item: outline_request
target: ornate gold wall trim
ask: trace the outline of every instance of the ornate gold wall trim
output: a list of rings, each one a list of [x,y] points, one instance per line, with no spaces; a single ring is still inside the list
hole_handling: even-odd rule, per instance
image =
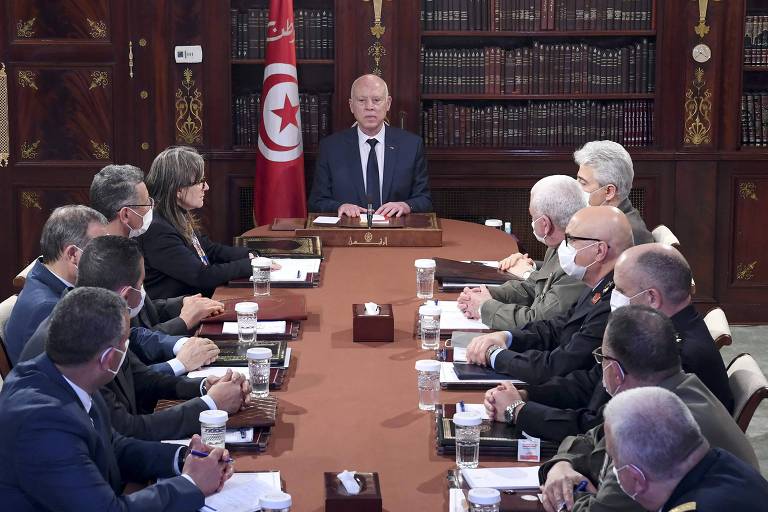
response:
[[[85,18],[89,26],[89,33],[92,39],[107,39],[108,36],[107,27],[104,21],[100,20],[94,21],[89,18]]]
[[[36,21],[36,17],[35,17],[27,21],[17,20],[17,38],[33,38],[35,35],[34,25]]]
[[[684,140],[685,144],[699,145],[711,143],[711,136],[712,92],[704,78],[704,69],[698,66],[695,71],[695,75],[690,87],[687,90],[685,95],[686,99],[684,107],[685,113],[685,135]]]
[[[742,199],[748,199],[757,201],[758,199],[756,191],[756,187],[755,183],[751,182],[741,182],[739,185],[739,194]]]
[[[24,208],[34,208],[42,210],[39,196],[36,192],[32,191],[25,191],[21,193],[21,203]]]
[[[93,140],[90,140],[90,143],[93,149],[92,156],[99,160],[110,160],[110,147],[105,143],[99,143]]]
[[[38,150],[41,142],[42,141],[38,140],[30,144],[26,141],[23,142],[21,148],[21,158],[24,160],[31,160],[37,158],[38,154]]]
[[[754,278],[754,271],[758,261],[754,261],[748,264],[742,263],[737,266],[737,273],[736,280],[750,280]]]
[[[202,144],[203,122],[202,118],[203,104],[201,92],[196,88],[192,70],[190,68],[186,68],[183,73],[183,79],[181,85],[176,92],[176,100],[175,104],[176,112],[176,142],[188,144]]]
[[[4,63],[0,63],[0,167],[5,167],[8,165],[10,154],[9,129],[8,91],[7,82],[7,76]]]
[[[382,71],[380,66],[382,58],[387,54],[386,48],[382,45],[380,41],[376,41],[373,45],[368,48],[368,54],[372,56],[374,60],[374,66],[370,73],[380,76],[382,75]]]
[[[28,70],[23,70],[18,72],[18,82],[21,87],[24,88],[28,87],[35,90],[39,90],[36,84],[37,74],[36,72]]]
[[[374,63],[371,73],[380,76],[382,75],[381,62],[383,57],[387,55],[387,51],[385,47],[381,42],[382,37],[386,31],[386,27],[381,24],[383,7],[383,0],[362,0],[365,2],[372,2],[374,13],[374,20],[373,24],[370,28],[371,33],[375,39],[374,43],[368,48],[368,54],[373,57]]]
[[[91,81],[89,91],[100,86],[105,89],[109,84],[109,80],[107,71],[93,71],[90,73]]]

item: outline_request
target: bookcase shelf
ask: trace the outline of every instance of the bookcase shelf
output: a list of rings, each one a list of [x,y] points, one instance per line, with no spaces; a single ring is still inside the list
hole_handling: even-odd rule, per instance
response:
[[[557,94],[539,94],[535,95],[525,94],[424,94],[421,95],[422,100],[468,101],[486,100],[491,101],[516,101],[539,100],[556,100],[560,101],[573,100],[630,100],[655,99],[654,93],[625,93],[609,94],[571,94],[567,95]]]
[[[331,59],[297,59],[297,65],[334,65],[335,61]],[[234,59],[230,62],[234,65],[262,65],[265,63],[265,59]]]
[[[743,27],[744,62],[749,64],[742,64],[742,93],[740,106],[741,150],[747,153],[761,153],[765,154],[768,147],[768,62],[768,49],[765,45],[766,35],[768,28],[768,14],[765,10],[766,4],[765,0],[746,0],[746,16]]]
[[[753,73],[758,72],[768,72],[768,64],[764,65],[744,65],[743,67],[743,71],[745,72],[749,72]]]
[[[508,37],[521,38],[529,37],[546,38],[590,38],[613,37],[656,37],[656,30],[645,30],[623,31],[619,30],[599,31],[580,30],[576,31],[560,31],[554,30],[540,31],[441,31],[430,30],[421,32],[423,38],[457,37],[462,38],[504,38]]]

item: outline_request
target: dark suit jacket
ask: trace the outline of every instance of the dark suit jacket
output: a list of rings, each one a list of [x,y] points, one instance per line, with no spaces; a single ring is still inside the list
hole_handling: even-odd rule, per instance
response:
[[[625,198],[618,206],[618,209],[622,211],[625,215],[630,224],[632,230],[634,241],[634,245],[639,245],[654,242],[653,236],[647,228],[645,223],[637,210],[632,205],[629,199]]]
[[[559,442],[567,436],[581,434],[603,422],[602,408],[611,398],[602,386],[602,367],[596,364],[589,370],[579,370],[562,377],[556,377],[541,385],[528,386],[528,403],[519,412],[517,421],[523,430],[532,435]],[[680,348],[682,367],[686,373],[695,374],[720,401],[729,412],[733,410],[733,398],[723,361],[703,320],[692,305],[673,315],[671,319],[681,340]]]
[[[358,139],[357,127],[353,127],[327,137],[320,142],[319,152],[314,177],[313,186],[309,196],[308,205],[311,212],[336,212],[341,204],[348,203],[366,207],[367,203]],[[397,201],[407,202],[413,212],[432,212],[432,204],[428,181],[428,176],[422,141],[420,137],[388,125],[385,129],[385,148],[382,190],[382,203]]]
[[[168,511],[191,512],[204,505],[204,496],[196,486],[174,473],[174,458],[179,446],[137,440],[125,437],[111,430],[105,403],[98,394],[93,397],[92,412],[89,416],[75,392],[45,354],[14,367],[0,394],[0,461],[0,493],[3,509],[16,512],[35,511],[77,511],[88,510],[111,511]],[[156,477],[167,479],[129,495],[122,495],[124,479],[142,483]]]
[[[108,408],[113,428],[124,435],[147,440],[157,440],[186,438],[199,431],[199,413],[209,407],[199,396],[201,378],[193,379],[163,374],[154,371],[142,363],[133,353],[129,351],[116,377],[100,390]],[[48,335],[48,322],[46,321],[28,343],[21,356],[21,361],[32,359],[43,353]],[[155,413],[152,413],[158,399],[191,399],[181,404]]]
[[[169,335],[187,336],[191,333],[185,322],[179,317],[183,304],[183,296],[165,299],[152,300],[148,294],[145,298],[144,306],[140,311],[138,315],[131,320],[131,325],[135,327],[142,327],[154,331],[159,331]]]
[[[146,273],[144,284],[147,293],[154,299],[162,299],[200,293],[210,297],[216,287],[224,284],[233,279],[246,277],[252,274],[248,248],[232,247],[212,242],[205,236],[197,234],[200,243],[209,260],[209,265],[204,265],[195,250],[173,226],[159,214],[155,214],[151,225],[147,232],[137,238],[138,242],[143,253]]]
[[[532,322],[519,329],[511,330],[513,337],[510,349],[501,351],[495,358],[494,367],[497,371],[532,384],[537,384],[555,376],[561,376],[582,368],[590,368],[594,362],[591,352],[600,345],[610,312],[610,298],[613,287],[613,271],[601,280],[594,289],[587,288],[576,303],[567,312],[550,319]],[[597,295],[597,302],[593,302]]]
[[[19,296],[6,325],[5,330],[6,335],[5,340],[7,351],[12,364],[16,364],[25,345],[43,320],[48,317],[67,287],[62,281],[43,265],[42,259],[38,258],[26,278],[24,286]]]

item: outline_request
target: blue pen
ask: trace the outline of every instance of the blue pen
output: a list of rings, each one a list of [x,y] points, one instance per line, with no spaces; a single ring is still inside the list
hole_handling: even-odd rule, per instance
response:
[[[460,410],[460,412],[464,412],[466,411],[465,406],[465,404],[463,400],[459,402]]]
[[[575,488],[574,492],[585,492],[588,485],[588,481],[586,480],[582,480]]]
[[[193,449],[189,452],[193,455],[203,458],[207,457],[210,454]],[[229,464],[234,463],[234,459],[230,458],[224,461]]]

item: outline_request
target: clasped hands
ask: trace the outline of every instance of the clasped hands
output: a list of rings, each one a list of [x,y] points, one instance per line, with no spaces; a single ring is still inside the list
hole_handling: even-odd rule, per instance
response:
[[[246,407],[249,401],[250,393],[250,384],[244,374],[228,369],[224,375],[220,377],[216,376],[208,376],[206,379],[207,396],[211,397],[219,410],[225,410],[231,415]]]
[[[196,434],[192,436],[182,470],[182,474],[187,474],[206,497],[220,491],[226,482],[234,474],[234,463],[229,463],[230,455],[228,450],[220,448],[214,448],[203,443],[200,436]],[[191,450],[207,453],[208,457],[202,457],[191,454]]]
[[[406,202],[388,202],[381,205],[373,214],[382,215],[389,217],[400,217],[403,215],[411,213],[411,208]],[[337,214],[340,218],[343,214],[352,217],[358,217],[363,214],[367,214],[367,209],[354,204],[344,203],[338,209]]]
[[[476,337],[468,344],[466,354],[467,361],[482,366],[489,366],[490,363],[487,359],[487,353],[490,347],[495,346],[502,348],[507,348],[506,343],[507,337],[505,332],[500,331],[481,335]]]

